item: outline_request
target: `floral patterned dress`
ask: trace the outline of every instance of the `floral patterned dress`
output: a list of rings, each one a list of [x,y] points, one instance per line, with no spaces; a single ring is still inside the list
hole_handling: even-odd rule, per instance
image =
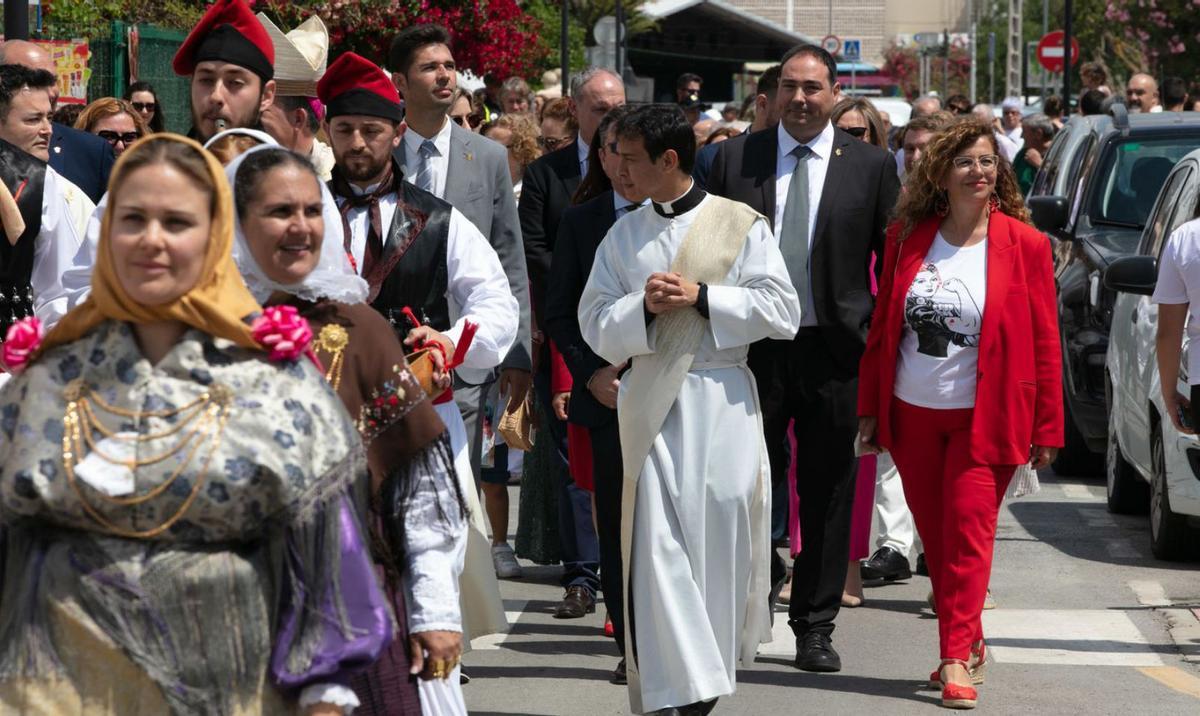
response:
[[[358,432],[338,399],[309,360],[270,364],[262,355],[192,330],[155,366],[142,357],[129,326],[109,321],[75,342],[51,349],[0,389],[0,712],[45,714],[292,714],[303,689],[342,683],[377,659],[390,640],[394,627],[347,490],[365,479],[366,465]]]

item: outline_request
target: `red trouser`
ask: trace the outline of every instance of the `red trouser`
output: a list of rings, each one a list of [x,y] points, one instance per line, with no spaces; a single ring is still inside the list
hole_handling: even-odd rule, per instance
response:
[[[998,511],[1016,466],[984,465],[970,457],[970,431],[973,409],[931,409],[914,406],[896,398],[892,410],[892,453],[916,527],[924,543],[926,560],[930,573],[938,619],[941,658],[968,659],[971,643],[983,638],[981,615],[990,575]]]

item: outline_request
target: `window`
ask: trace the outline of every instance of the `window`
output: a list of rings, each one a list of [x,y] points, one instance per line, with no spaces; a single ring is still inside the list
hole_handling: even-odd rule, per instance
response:
[[[1196,147],[1197,137],[1180,135],[1176,137],[1139,140],[1133,139],[1120,142],[1105,154],[1094,175],[1090,215],[1092,223],[1139,229],[1144,227],[1162,186],[1176,163]]]
[[[1153,256],[1158,256],[1166,237],[1175,227],[1173,215],[1190,214],[1191,206],[1184,212],[1179,211],[1180,202],[1178,200],[1180,193],[1188,183],[1188,179],[1192,173],[1190,167],[1184,167],[1172,174],[1162,190],[1161,199],[1148,223],[1145,234],[1144,253]]]

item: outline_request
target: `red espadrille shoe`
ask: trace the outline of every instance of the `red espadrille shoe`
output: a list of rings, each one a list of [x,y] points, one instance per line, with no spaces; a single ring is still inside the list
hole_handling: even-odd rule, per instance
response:
[[[975,709],[978,699],[978,693],[975,687],[951,683],[942,678],[942,707],[956,709]],[[969,666],[967,662],[957,659],[943,659],[939,667],[939,677],[946,666],[957,664],[962,666],[969,671]]]

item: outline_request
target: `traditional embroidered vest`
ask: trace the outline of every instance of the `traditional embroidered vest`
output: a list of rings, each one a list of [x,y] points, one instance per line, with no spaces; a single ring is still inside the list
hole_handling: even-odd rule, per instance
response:
[[[404,180],[400,185],[398,205],[384,245],[384,252],[381,263],[390,266],[371,305],[391,321],[395,327],[405,333],[411,328],[402,318],[401,309],[406,306],[424,323],[439,331],[447,331],[452,325],[446,293],[448,285],[447,248],[452,205]]]
[[[0,342],[13,322],[33,314],[33,295],[30,281],[33,269],[35,241],[40,232],[46,163],[28,154],[4,140],[0,140],[0,178],[16,198],[26,229],[15,245],[0,237]]]

